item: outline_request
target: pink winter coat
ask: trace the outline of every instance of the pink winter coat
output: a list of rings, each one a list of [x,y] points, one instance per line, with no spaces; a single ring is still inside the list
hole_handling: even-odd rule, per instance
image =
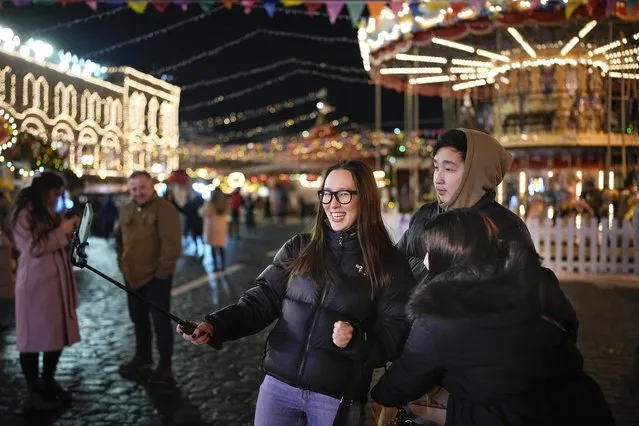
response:
[[[76,314],[78,303],[78,293],[72,268],[66,247],[69,243],[69,239],[63,230],[59,227],[49,233],[34,245],[32,243],[32,233],[29,228],[28,207],[20,212],[13,232],[16,246],[20,253],[16,278],[15,306],[17,337],[17,351],[22,352],[34,352],[57,351],[80,340],[78,320]]]

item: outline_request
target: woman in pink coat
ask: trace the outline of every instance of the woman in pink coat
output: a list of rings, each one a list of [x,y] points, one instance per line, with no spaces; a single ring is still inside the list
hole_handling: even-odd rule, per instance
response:
[[[55,207],[64,190],[64,180],[55,173],[45,172],[33,180],[31,186],[23,189],[17,197],[11,219],[11,224],[16,246],[20,253],[17,272],[15,301],[16,307],[17,349],[20,353],[20,361],[29,391],[29,402],[33,408],[43,410],[58,408],[69,401],[70,394],[61,388],[54,378],[57,365],[63,348],[80,340],[76,309],[78,302],[76,285],[67,249],[73,232],[79,221],[77,217],[60,220],[55,211]],[[39,352],[44,352],[42,378],[39,374]]]

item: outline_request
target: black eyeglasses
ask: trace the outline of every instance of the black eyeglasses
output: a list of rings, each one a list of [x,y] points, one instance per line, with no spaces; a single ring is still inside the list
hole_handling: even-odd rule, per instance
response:
[[[352,200],[353,195],[357,195],[359,192],[352,190],[341,190],[337,191],[319,190],[318,193],[319,199],[322,204],[330,204],[334,197],[340,204],[344,205],[349,204]]]

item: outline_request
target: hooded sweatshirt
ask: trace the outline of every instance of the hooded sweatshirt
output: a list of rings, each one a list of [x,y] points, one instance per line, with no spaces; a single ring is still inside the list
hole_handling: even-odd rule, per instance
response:
[[[468,129],[459,129],[466,135],[467,143],[467,150],[463,175],[459,186],[447,203],[439,203],[439,207],[445,211],[457,208],[467,208],[475,206],[480,199],[489,191],[494,190],[502,181],[512,163],[512,157],[494,137],[479,131]]]

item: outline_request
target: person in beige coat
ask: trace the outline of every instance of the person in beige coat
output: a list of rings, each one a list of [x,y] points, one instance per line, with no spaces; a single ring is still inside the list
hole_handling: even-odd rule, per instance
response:
[[[229,230],[228,217],[229,203],[225,194],[217,187],[212,193],[210,201],[204,204],[200,210],[200,214],[203,219],[203,230],[204,242],[211,247],[211,254],[214,270],[213,272],[224,271],[225,267],[225,247],[227,243]],[[217,259],[215,254],[219,255],[219,264]]]

